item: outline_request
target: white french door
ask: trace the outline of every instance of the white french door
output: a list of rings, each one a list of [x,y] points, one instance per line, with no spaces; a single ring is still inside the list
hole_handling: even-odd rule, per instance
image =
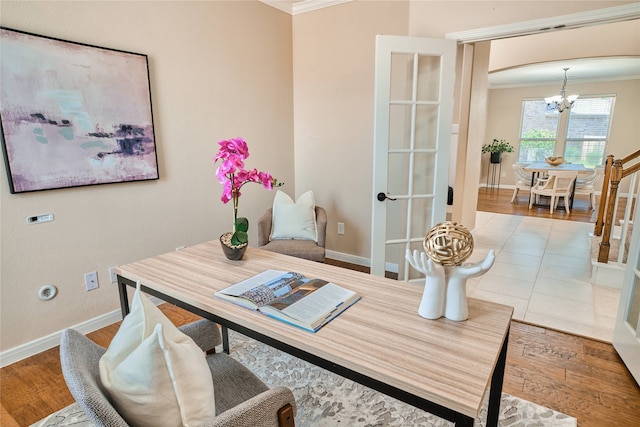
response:
[[[637,204],[640,199],[640,186],[638,186],[635,211],[633,222],[634,226],[630,242],[629,254],[627,258],[626,269],[620,298],[620,302],[614,332],[613,345],[638,384],[640,384],[640,225],[640,209]]]
[[[399,281],[420,277],[420,273],[411,271],[404,257],[406,249],[422,249],[422,242],[428,230],[445,219],[448,184],[448,172],[453,106],[453,94],[455,75],[456,42],[451,40],[379,35],[376,39],[373,187],[371,274],[382,276],[388,271],[397,272]]]

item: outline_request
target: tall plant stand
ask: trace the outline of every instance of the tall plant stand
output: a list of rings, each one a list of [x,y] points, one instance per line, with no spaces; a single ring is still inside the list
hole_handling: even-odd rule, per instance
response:
[[[496,187],[498,191],[499,190],[501,174],[501,153],[490,153],[490,160],[488,165],[487,178],[487,182],[486,187],[491,189],[492,193]]]

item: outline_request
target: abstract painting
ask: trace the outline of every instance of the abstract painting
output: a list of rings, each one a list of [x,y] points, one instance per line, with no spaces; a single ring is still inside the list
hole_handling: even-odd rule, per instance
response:
[[[11,194],[16,193],[100,184],[159,179],[153,123],[147,55],[143,55],[40,36],[6,28],[0,28],[0,118],[3,150]]]

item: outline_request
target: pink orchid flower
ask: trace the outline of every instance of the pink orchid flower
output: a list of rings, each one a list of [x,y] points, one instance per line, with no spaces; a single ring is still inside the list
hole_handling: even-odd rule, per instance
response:
[[[278,182],[269,172],[259,172],[256,168],[248,171],[244,169],[244,160],[249,157],[249,152],[247,144],[242,138],[231,138],[233,139],[224,140],[217,142],[220,147],[218,152],[213,159],[214,164],[221,161],[216,171],[216,176],[218,180],[223,186],[221,201],[226,204],[233,199],[234,213],[234,235],[231,241],[237,243],[247,243],[246,229],[248,228],[248,221],[242,217],[240,223],[237,215],[239,198],[241,195],[240,190],[243,185],[249,182],[253,182],[262,184],[264,188],[271,190],[275,186],[280,186],[284,184]],[[238,230],[238,225],[244,223],[243,230]]]

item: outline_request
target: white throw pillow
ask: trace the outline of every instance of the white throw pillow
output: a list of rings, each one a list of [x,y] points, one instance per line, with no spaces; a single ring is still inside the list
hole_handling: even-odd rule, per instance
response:
[[[190,337],[178,330],[164,314],[140,292],[139,283],[132,301],[130,313],[125,317],[119,329],[99,363],[101,381],[108,392],[115,408],[128,423],[137,426],[196,426],[215,416],[215,404],[212,378],[204,353]]]
[[[277,190],[274,200],[272,218],[272,227],[270,240],[286,239],[309,240],[318,241],[315,209],[315,203],[313,191],[308,191],[300,196],[295,202],[284,192]]]

